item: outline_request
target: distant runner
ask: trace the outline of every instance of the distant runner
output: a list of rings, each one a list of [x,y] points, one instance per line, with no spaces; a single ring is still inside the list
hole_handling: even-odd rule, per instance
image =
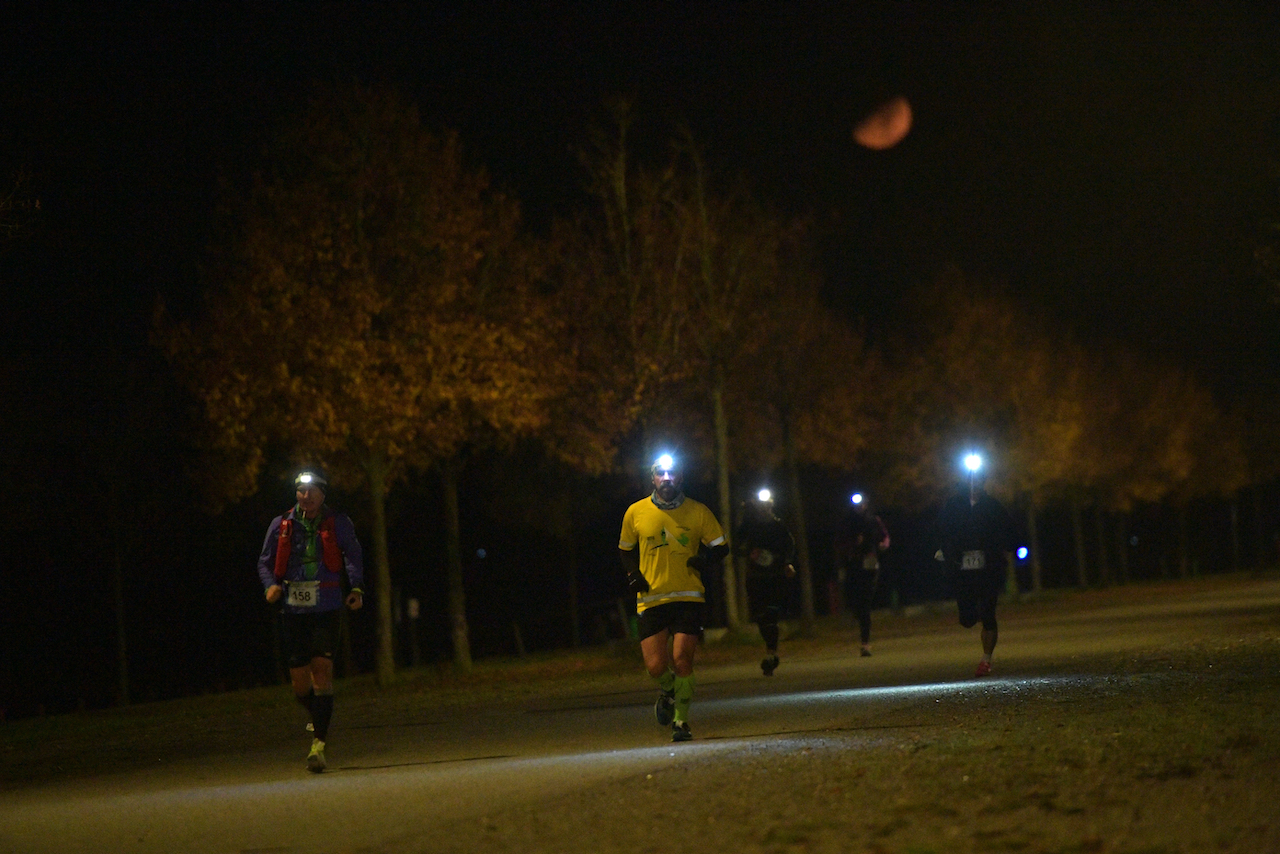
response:
[[[837,564],[844,577],[847,600],[854,611],[859,625],[860,639],[860,655],[867,658],[871,655],[870,643],[871,613],[880,573],[879,556],[890,546],[890,537],[887,529],[880,517],[870,511],[868,499],[861,493],[853,493],[850,505],[840,523],[835,545]]]
[[[732,543],[733,549],[745,560],[747,593],[752,619],[756,622],[766,649],[765,657],[761,662],[762,675],[771,676],[778,666],[779,622],[782,607],[789,598],[791,580],[796,575],[794,539],[785,524],[774,513],[774,504],[770,490],[762,489],[753,500],[745,502],[743,520],[736,531]]]
[[[978,678],[990,674],[992,657],[998,638],[996,612],[998,596],[1006,581],[1007,571],[1015,544],[1015,528],[1011,518],[1003,506],[985,491],[985,478],[981,457],[971,453],[964,462],[970,473],[967,483],[961,483],[956,493],[945,504],[938,522],[938,531],[942,545],[937,557],[944,562],[947,573],[955,582],[960,624],[967,629],[982,621],[981,638],[983,653],[975,673]]]

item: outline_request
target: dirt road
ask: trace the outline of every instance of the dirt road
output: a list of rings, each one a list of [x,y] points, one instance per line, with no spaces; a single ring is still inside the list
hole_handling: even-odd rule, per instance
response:
[[[698,674],[693,743],[673,745],[651,719],[652,692],[639,672],[625,666],[566,691],[567,682],[513,686],[482,703],[441,705],[429,694],[343,698],[330,744],[331,771],[317,777],[304,771],[305,742],[297,718],[253,720],[189,736],[213,745],[186,758],[158,751],[155,767],[138,767],[147,740],[95,742],[80,719],[68,719],[65,751],[129,751],[129,770],[66,774],[8,786],[0,798],[0,852],[251,852],[758,851],[978,852],[983,851],[1280,851],[1280,820],[1272,792],[1280,791],[1280,578],[1269,576],[1129,589],[1003,607],[996,671],[988,680],[972,679],[978,634],[958,628],[948,609],[883,620],[872,659],[859,659],[837,633],[783,642],[784,665],[771,680],[761,677],[752,648],[707,654]]]

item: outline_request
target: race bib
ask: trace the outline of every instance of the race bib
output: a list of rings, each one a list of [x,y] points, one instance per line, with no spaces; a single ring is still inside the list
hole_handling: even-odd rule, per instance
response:
[[[292,582],[288,584],[287,604],[296,607],[314,607],[318,604],[319,581],[307,581],[305,582]]]
[[[771,550],[760,548],[752,551],[751,556],[754,563],[762,567],[770,567],[773,563],[775,557]]]
[[[980,550],[973,550],[971,551],[965,551],[962,556],[961,570],[979,570],[985,568],[985,553]]]

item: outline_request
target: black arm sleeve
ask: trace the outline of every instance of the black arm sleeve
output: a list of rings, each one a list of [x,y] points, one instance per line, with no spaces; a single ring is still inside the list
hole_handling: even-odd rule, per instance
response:
[[[723,560],[725,556],[729,554],[730,548],[727,544],[723,543],[714,547],[701,544],[698,553],[687,560],[687,565],[699,572],[705,571],[707,567]]]
[[[628,587],[633,593],[641,594],[649,591],[650,587],[640,571],[639,566],[639,548],[630,550],[619,549],[621,562],[623,566]]]

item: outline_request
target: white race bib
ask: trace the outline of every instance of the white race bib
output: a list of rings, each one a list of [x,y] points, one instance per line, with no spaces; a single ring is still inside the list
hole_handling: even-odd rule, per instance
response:
[[[965,551],[962,556],[961,570],[979,570],[985,568],[985,553],[980,550],[973,550],[971,551]]]
[[[303,581],[301,582],[289,582],[288,587],[287,604],[296,607],[315,607],[318,603],[319,581]]]

